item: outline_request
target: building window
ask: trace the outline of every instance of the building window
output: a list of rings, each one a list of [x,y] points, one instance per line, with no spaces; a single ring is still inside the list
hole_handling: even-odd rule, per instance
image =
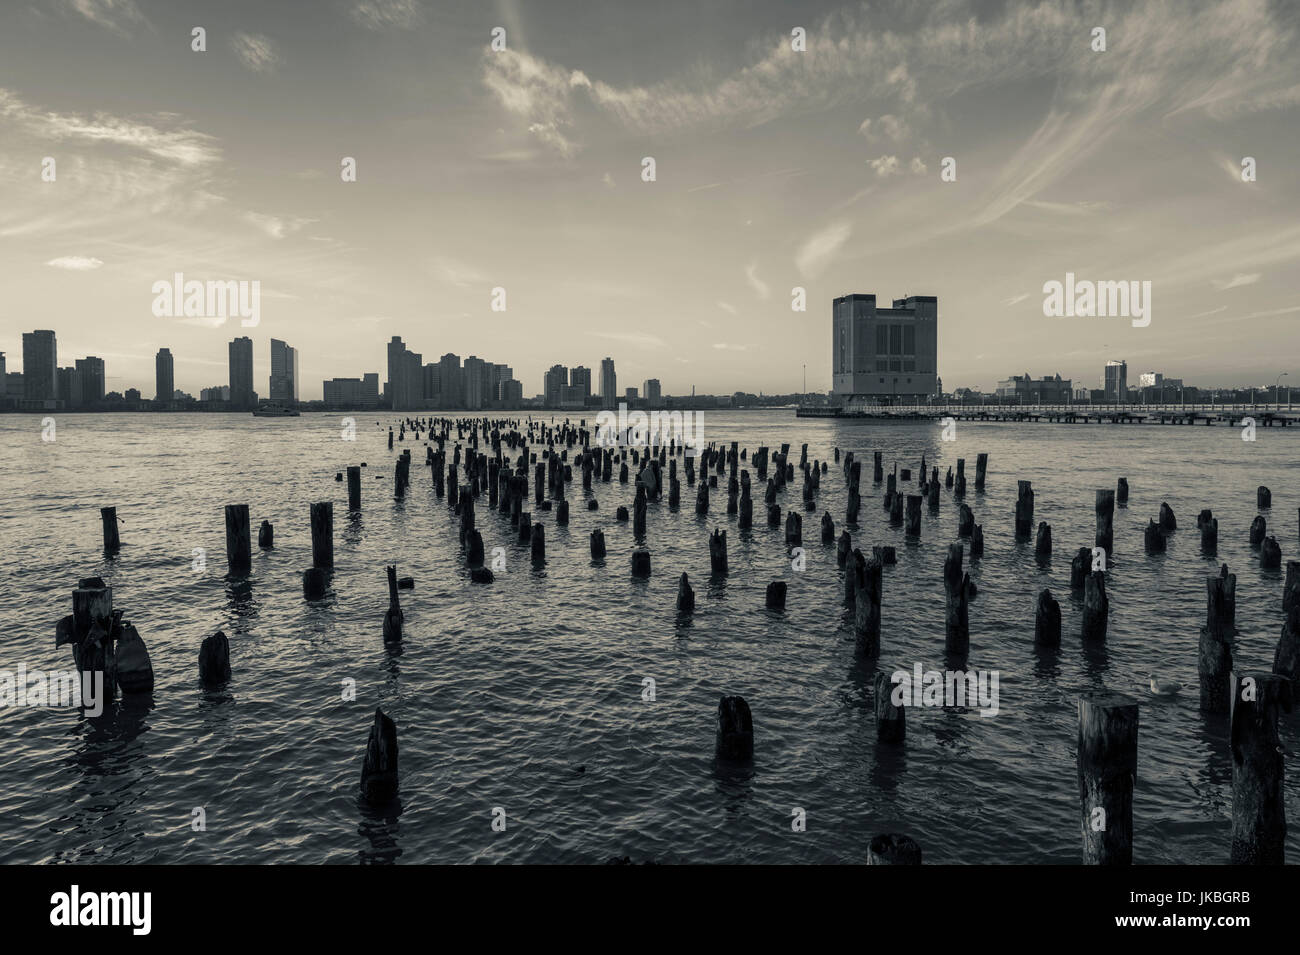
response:
[[[876,355],[886,355],[889,353],[888,344],[888,326],[881,324],[876,326]]]
[[[903,362],[903,370],[906,372],[915,372],[915,360],[911,359],[905,359]]]
[[[891,325],[889,328],[889,355],[898,355],[902,354],[902,327],[898,325]]]
[[[902,370],[901,366],[902,364],[901,360],[897,359],[890,359],[890,371],[897,372]]]
[[[880,384],[882,384],[886,381],[885,380],[882,376],[879,380]]]
[[[916,353],[915,340],[915,327],[911,325],[903,326],[903,354],[908,355],[913,355]]]

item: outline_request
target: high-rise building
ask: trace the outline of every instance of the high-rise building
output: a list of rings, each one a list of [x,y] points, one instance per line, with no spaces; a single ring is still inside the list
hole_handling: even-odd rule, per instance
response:
[[[229,357],[230,399],[232,410],[249,410],[256,406],[257,398],[253,385],[254,377],[253,340],[245,335],[234,339],[229,343],[228,352]]]
[[[659,402],[661,399],[661,384],[659,379],[651,379],[644,380],[642,388],[642,395],[648,403]]]
[[[893,300],[891,308],[878,308],[875,294],[854,293],[833,299],[832,361],[834,394],[850,400],[856,398],[879,403],[922,403],[935,392],[937,374],[937,298],[933,296],[911,296]]]
[[[441,407],[442,387],[440,362],[432,362],[424,365],[423,370],[423,380],[422,395],[424,400],[432,407]]]
[[[500,382],[498,386],[498,399],[504,408],[519,408],[523,400],[522,383],[510,377]]]
[[[608,408],[614,408],[618,401],[617,382],[613,358],[607,357],[601,361],[599,388],[603,407]]]
[[[271,401],[287,406],[294,406],[299,400],[299,362],[297,349],[280,340],[272,338],[270,342],[270,351],[271,371],[269,381],[269,397]]]
[[[629,405],[636,401],[638,397],[638,389],[635,387],[628,387],[625,391],[625,400]]]
[[[75,360],[75,367],[80,375],[83,405],[92,406],[103,401],[105,394],[105,368],[103,359],[91,355],[85,358]]]
[[[565,389],[568,385],[568,370],[564,365],[555,364],[544,374],[543,395],[544,407],[557,408],[562,404],[565,394]]]
[[[172,354],[168,348],[160,348],[156,355],[156,377],[155,402],[171,402],[175,390],[174,379],[174,360]]]
[[[575,402],[585,404],[586,400],[591,394],[591,370],[584,366],[576,366],[570,370],[570,377],[569,384],[572,390],[570,394]]]
[[[481,410],[490,403],[491,396],[488,392],[488,364],[475,356],[471,355],[465,359],[463,369],[465,385],[465,396],[464,407],[468,410]]]
[[[1124,402],[1128,400],[1127,371],[1126,361],[1118,360],[1111,360],[1106,363],[1103,373],[1102,380],[1103,389],[1106,401]]]
[[[455,409],[464,407],[465,389],[464,374],[459,356],[453,353],[447,353],[439,359],[442,393],[440,408]]]
[[[422,356],[409,350],[398,335],[393,337],[388,345],[388,378],[385,391],[390,405],[394,410],[412,410],[424,407],[425,386]]]
[[[55,332],[51,330],[37,330],[23,334],[23,357],[24,397],[29,400],[34,399],[55,399],[59,397],[57,387],[57,345]]]
[[[221,385],[200,389],[200,401],[221,402],[228,402],[230,399],[230,389],[228,385]]]
[[[83,389],[81,377],[75,366],[58,369],[58,388],[64,408],[70,410],[80,408],[83,404]]]

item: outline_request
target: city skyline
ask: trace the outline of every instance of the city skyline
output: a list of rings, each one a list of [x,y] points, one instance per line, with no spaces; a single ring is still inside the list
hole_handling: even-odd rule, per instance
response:
[[[337,3],[304,22],[291,7],[86,1],[30,4],[0,10],[0,51],[8,68],[0,92],[0,274],[10,298],[0,350],[19,351],[17,325],[59,329],[65,354],[105,357],[111,390],[152,390],[156,349],[171,348],[177,385],[191,392],[221,380],[222,347],[235,333],[296,343],[303,355],[301,400],[321,397],[320,382],[383,367],[379,343],[396,334],[452,354],[492,354],[511,363],[518,381],[539,382],[549,365],[618,352],[626,382],[660,378],[665,393],[793,392],[831,389],[831,335],[822,302],[872,288],[945,300],[938,372],[949,385],[990,387],[1015,368],[1091,380],[1098,362],[1114,356],[1209,386],[1271,381],[1297,357],[1290,332],[1300,308],[1300,231],[1292,215],[1300,185],[1284,173],[1296,147],[1295,14],[1262,2],[1095,4],[1061,11],[1051,5],[810,3],[796,14],[777,4],[658,4],[654,10],[557,2],[542,15],[515,4]],[[1044,316],[1043,284],[1068,274],[1152,283],[1152,323]],[[260,325],[151,315],[152,285],[180,272],[202,281],[260,282]],[[807,312],[791,311],[792,288],[805,289]],[[92,62],[100,83],[69,82]],[[506,29],[504,50],[490,49],[493,28]],[[378,346],[357,363],[358,335]],[[207,48],[194,51],[191,31],[201,23]],[[792,28],[806,31],[806,49],[792,50]],[[1096,27],[1107,29],[1106,50],[1092,49]],[[655,180],[643,180],[644,158],[655,159]]]

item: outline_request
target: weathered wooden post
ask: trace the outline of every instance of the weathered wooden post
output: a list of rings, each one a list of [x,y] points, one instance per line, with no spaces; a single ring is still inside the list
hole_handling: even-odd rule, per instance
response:
[[[690,613],[694,611],[695,607],[695,594],[689,583],[688,576],[686,573],[682,573],[679,579],[679,587],[677,597],[676,605],[678,613]]]
[[[829,544],[835,542],[835,528],[834,521],[829,511],[825,511],[821,520],[821,540],[823,544]]]
[[[963,655],[969,651],[968,595],[967,584],[970,578],[963,573],[963,546],[959,543],[949,544],[944,566],[944,581],[946,600],[945,623],[945,651],[951,654]]]
[[[1249,545],[1253,548],[1257,549],[1261,546],[1266,534],[1266,520],[1261,516],[1256,516],[1252,521],[1249,530]]]
[[[1235,596],[1236,576],[1228,572],[1228,566],[1223,563],[1218,574],[1206,578],[1207,603],[1206,624],[1199,636],[1198,659],[1201,709],[1206,712],[1222,714],[1230,712],[1231,676],[1233,665],[1231,647],[1235,629]]]
[[[1300,602],[1293,602],[1284,609],[1285,617],[1280,636],[1275,652],[1273,667],[1273,672],[1287,680],[1291,684],[1293,701],[1300,698]]]
[[[260,549],[272,549],[274,545],[274,528],[272,524],[269,520],[264,520],[259,527],[258,542]]]
[[[1266,486],[1261,485],[1257,487],[1257,509],[1271,509],[1271,490]]]
[[[1281,711],[1290,712],[1293,704],[1290,682],[1283,677],[1258,671],[1232,673],[1230,729],[1230,747],[1232,763],[1232,826],[1231,863],[1235,865],[1283,865],[1285,860],[1284,846],[1286,833],[1285,803],[1283,790],[1284,758],[1278,727]]]
[[[229,573],[236,576],[249,574],[251,568],[251,543],[248,505],[244,504],[225,505],[226,549]]]
[[[1105,573],[1098,570],[1090,572],[1085,581],[1085,591],[1081,624],[1081,636],[1084,641],[1105,642],[1108,624],[1108,600],[1105,590]]]
[[[1092,562],[1092,549],[1087,547],[1080,547],[1071,561],[1071,589],[1082,589],[1091,570]]]
[[[752,714],[747,703],[741,696],[725,696],[720,699],[717,712],[716,757],[723,761],[743,762],[752,760],[754,747]]]
[[[1038,595],[1035,612],[1035,645],[1046,647],[1059,647],[1061,639],[1062,619],[1060,606],[1049,590],[1045,588]]]
[[[776,528],[781,526],[781,507],[777,504],[773,503],[768,505],[767,510],[768,526]]]
[[[709,507],[709,484],[705,481],[701,481],[697,490],[696,513],[700,515],[707,514]]]
[[[883,472],[882,451],[875,451],[873,454],[873,483],[878,484],[883,482]]]
[[[231,678],[231,671],[228,639],[222,631],[218,631],[202,641],[199,652],[198,668],[200,681],[205,687],[213,688],[229,682]]]
[[[921,513],[922,497],[918,495],[906,495],[906,504],[905,533],[909,536],[918,538],[921,534]]]
[[[782,610],[785,608],[787,592],[787,584],[783,581],[772,581],[767,585],[765,597],[765,605],[768,609],[775,610]]]
[[[1147,554],[1165,553],[1167,546],[1164,530],[1154,520],[1150,520],[1144,531],[1144,546]]]
[[[318,567],[312,567],[303,572],[303,589],[305,599],[312,601],[324,599],[328,591],[328,570]]]
[[[975,485],[975,491],[983,491],[985,486],[985,480],[988,457],[988,453],[977,453]]]
[[[1034,494],[1030,481],[1020,480],[1018,484],[1018,495],[1015,507],[1015,518],[1014,523],[1016,540],[1027,540],[1031,537],[1033,525],[1034,505]]]
[[[1171,532],[1176,530],[1177,525],[1174,513],[1167,502],[1162,502],[1159,514],[1159,525],[1162,530],[1166,532]]]
[[[954,488],[954,493],[955,497],[960,498],[964,497],[966,490],[966,480],[964,471],[965,467],[965,459],[960,457],[957,461],[956,477]]]
[[[958,528],[958,538],[967,538],[971,535],[974,524],[973,512],[967,504],[962,501],[959,505]]]
[[[846,511],[846,525],[855,526],[860,508],[860,494],[859,490],[860,472],[860,462],[852,461],[849,468],[849,482]],[[879,453],[877,453],[877,467],[879,467]]]
[[[1107,489],[1097,489],[1095,501],[1095,518],[1096,522],[1095,543],[1097,547],[1103,548],[1108,558],[1113,552],[1113,520],[1115,497],[1115,491]]]
[[[115,507],[102,507],[101,516],[103,543],[103,549],[106,554],[116,554],[120,549],[120,542],[117,516]]]
[[[931,511],[938,511],[940,502],[939,496],[940,486],[938,479],[938,471],[937,467],[933,469],[931,480],[927,486],[928,496],[928,506]]]
[[[370,731],[361,776],[360,787],[364,800],[372,806],[383,806],[392,802],[396,796],[399,788],[398,773],[398,749],[396,724],[377,707]]]
[[[973,524],[970,536],[970,556],[972,560],[983,557],[984,551],[984,541],[981,524]]]
[[[327,569],[333,567],[333,534],[332,502],[318,502],[310,505],[310,516],[313,562],[313,566]]]
[[[591,532],[590,539],[590,550],[592,559],[597,560],[603,560],[606,555],[606,546],[603,531],[598,528]]]
[[[484,543],[481,533],[476,529],[471,529],[466,536],[466,565],[471,568],[483,565],[485,557]]]
[[[1201,535],[1201,546],[1204,551],[1211,553],[1217,551],[1218,520],[1214,518],[1210,509],[1203,509],[1198,516],[1197,525]]]
[[[851,537],[847,530],[842,531],[836,543],[836,555],[837,565],[841,567],[845,566],[847,560],[852,550]]]
[[[787,512],[787,517],[785,531],[785,540],[787,548],[799,547],[802,546],[802,520],[800,515],[793,509]]]
[[[359,466],[348,466],[347,471],[347,486],[349,506],[349,510],[355,512],[361,510],[361,475]]]
[[[116,632],[115,661],[115,675],[118,686],[125,694],[140,694],[152,692],[154,684],[152,664],[146,647],[136,628],[129,622],[120,620],[120,630]]]
[[[532,562],[536,565],[545,563],[545,538],[544,525],[539,522],[531,526],[530,544],[531,556]]]
[[[854,627],[856,648],[859,655],[873,658],[879,655],[881,635],[882,563],[874,556],[865,560],[855,591]]]
[[[727,536],[725,530],[715,529],[709,539],[709,545],[711,573],[718,576],[726,576],[728,571]]]
[[[633,529],[634,537],[643,540],[646,534],[647,504],[646,488],[638,483],[636,490],[633,509]],[[703,490],[705,485],[701,485]]]
[[[639,547],[634,549],[631,555],[631,567],[632,575],[638,577],[647,577],[651,576],[651,555],[649,550],[644,547]]]
[[[893,704],[892,697],[892,684],[890,675],[881,670],[875,673],[873,685],[873,705],[878,741],[889,743],[902,743],[905,738],[905,706]]]
[[[1084,865],[1132,865],[1133,818],[1133,794],[1136,781],[1139,708],[1137,703],[1126,697],[1101,691],[1082,694],[1078,701],[1078,730],[1077,757]]]
[[[519,517],[519,522],[517,530],[517,542],[521,544],[530,544],[532,527],[531,516],[531,512],[525,512],[521,511]]]
[[[403,631],[404,615],[401,609],[398,588],[395,565],[388,565],[386,569],[389,594],[389,605],[382,620],[382,635],[385,643],[396,643],[401,641]]]
[[[1126,477],[1119,477],[1117,482],[1116,495],[1116,504],[1120,506],[1126,506],[1129,495],[1129,486]]]
[[[1050,557],[1052,550],[1052,537],[1050,525],[1045,522],[1039,522],[1036,535],[1035,544],[1035,555],[1039,558],[1045,558]]]
[[[893,833],[874,836],[869,845],[867,860],[867,865],[922,865],[922,849],[909,835]]]
[[[890,504],[890,512],[889,521],[892,526],[898,526],[903,524],[904,520],[904,501],[902,493],[895,493]]]

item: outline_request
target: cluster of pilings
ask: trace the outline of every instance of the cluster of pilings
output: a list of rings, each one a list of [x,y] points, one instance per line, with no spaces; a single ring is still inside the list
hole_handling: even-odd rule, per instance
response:
[[[768,527],[783,530],[786,549],[803,548],[803,517],[792,503],[783,518],[779,498],[801,472],[801,509],[814,513],[826,463],[810,459],[804,443],[796,468],[790,448],[688,447],[674,440],[637,446],[602,444],[587,423],[409,417],[388,430],[388,447],[427,437],[425,460],[434,494],[451,508],[471,582],[491,583],[476,513],[476,501],[505,521],[537,567],[547,563],[547,539],[541,516],[549,512],[560,527],[569,523],[568,486],[578,474],[590,511],[597,511],[594,484],[633,484],[630,512],[620,504],[614,520],[632,522],[631,576],[652,576],[649,512],[666,498],[669,511],[681,508],[681,472],[695,492],[695,513],[707,523],[716,492],[726,491],[726,511],[743,531],[752,528],[751,465],[763,490]],[[1233,659],[1236,578],[1225,565],[1206,579],[1207,611],[1198,649],[1201,709],[1229,718],[1233,769],[1232,861],[1280,863],[1285,826],[1277,719],[1300,688],[1300,560],[1287,563],[1283,622],[1271,673],[1237,670]],[[1078,771],[1084,862],[1130,863],[1139,703],[1124,696],[1093,692],[1078,698]],[[820,519],[820,540],[844,571],[844,603],[859,656],[875,661],[883,651],[884,567],[896,562],[894,546],[873,545],[869,556],[853,544],[861,509],[861,463],[856,452],[833,451],[843,469],[848,501],[840,534],[828,509]],[[142,639],[112,606],[112,589],[90,577],[73,592],[73,614],[58,622],[57,644],[71,644],[79,671],[104,671],[110,686],[125,694],[152,692],[154,674]],[[967,500],[966,459],[958,458],[944,480],[957,510],[957,539],[947,545],[942,575],[946,655],[963,660],[970,646],[970,604],[978,592],[964,564],[983,557],[983,530]],[[1129,481],[1121,476],[1115,488],[1096,490],[1094,546],[1077,548],[1071,563],[1071,588],[1083,591],[1079,638],[1083,647],[1105,643],[1110,612],[1105,579],[1114,550],[1114,511],[1129,504]],[[882,452],[874,451],[871,471],[888,521],[910,539],[920,538],[922,506],[935,513],[940,507],[940,471],[922,456],[914,475],[918,493],[906,493],[914,470],[895,461],[886,475]],[[361,791],[367,802],[382,806],[398,792],[397,727],[391,719],[376,709],[363,764]],[[333,501],[310,504],[312,566],[303,573],[304,596],[311,601],[327,596],[333,564]],[[744,698],[728,695],[718,704],[717,759],[747,762],[754,757],[753,716]],[[1019,480],[1014,510],[1014,536],[1043,560],[1052,553],[1052,526],[1036,518],[1031,482]],[[252,572],[249,506],[234,503],[225,507],[227,563],[234,577]],[[884,744],[904,745],[905,708],[892,702],[888,676],[877,671],[873,690],[877,737]],[[231,680],[229,641],[221,631],[201,641],[198,672],[203,686],[218,687]],[[1034,604],[1034,643],[1045,650],[1061,646],[1062,607],[1045,588]],[[872,864],[919,863],[921,849],[906,835],[886,834],[871,840]],[[389,602],[381,620],[384,643],[400,643],[405,623],[398,592],[414,585],[387,566]],[[1178,527],[1172,508],[1164,501],[1143,533],[1146,553],[1161,554]],[[1282,554],[1261,513],[1249,528],[1248,539],[1265,569],[1280,567]],[[728,576],[727,531],[715,526],[707,538],[711,576]],[[399,501],[410,492],[410,447],[395,456],[393,494]],[[116,555],[122,546],[116,509],[101,509],[105,552]],[[1207,508],[1196,518],[1203,552],[1215,553],[1219,523]],[[681,615],[695,612],[695,592],[685,571],[679,575],[675,609]],[[346,467],[348,509],[361,511],[361,464]],[[765,586],[764,606],[773,612],[785,609],[788,584],[776,579]],[[607,555],[604,530],[590,532],[591,561],[602,566]],[[973,490],[983,493],[988,476],[988,454],[977,455]],[[274,527],[264,520],[257,539],[264,550],[274,547]],[[1260,511],[1271,509],[1271,491],[1262,485],[1255,500]]]

